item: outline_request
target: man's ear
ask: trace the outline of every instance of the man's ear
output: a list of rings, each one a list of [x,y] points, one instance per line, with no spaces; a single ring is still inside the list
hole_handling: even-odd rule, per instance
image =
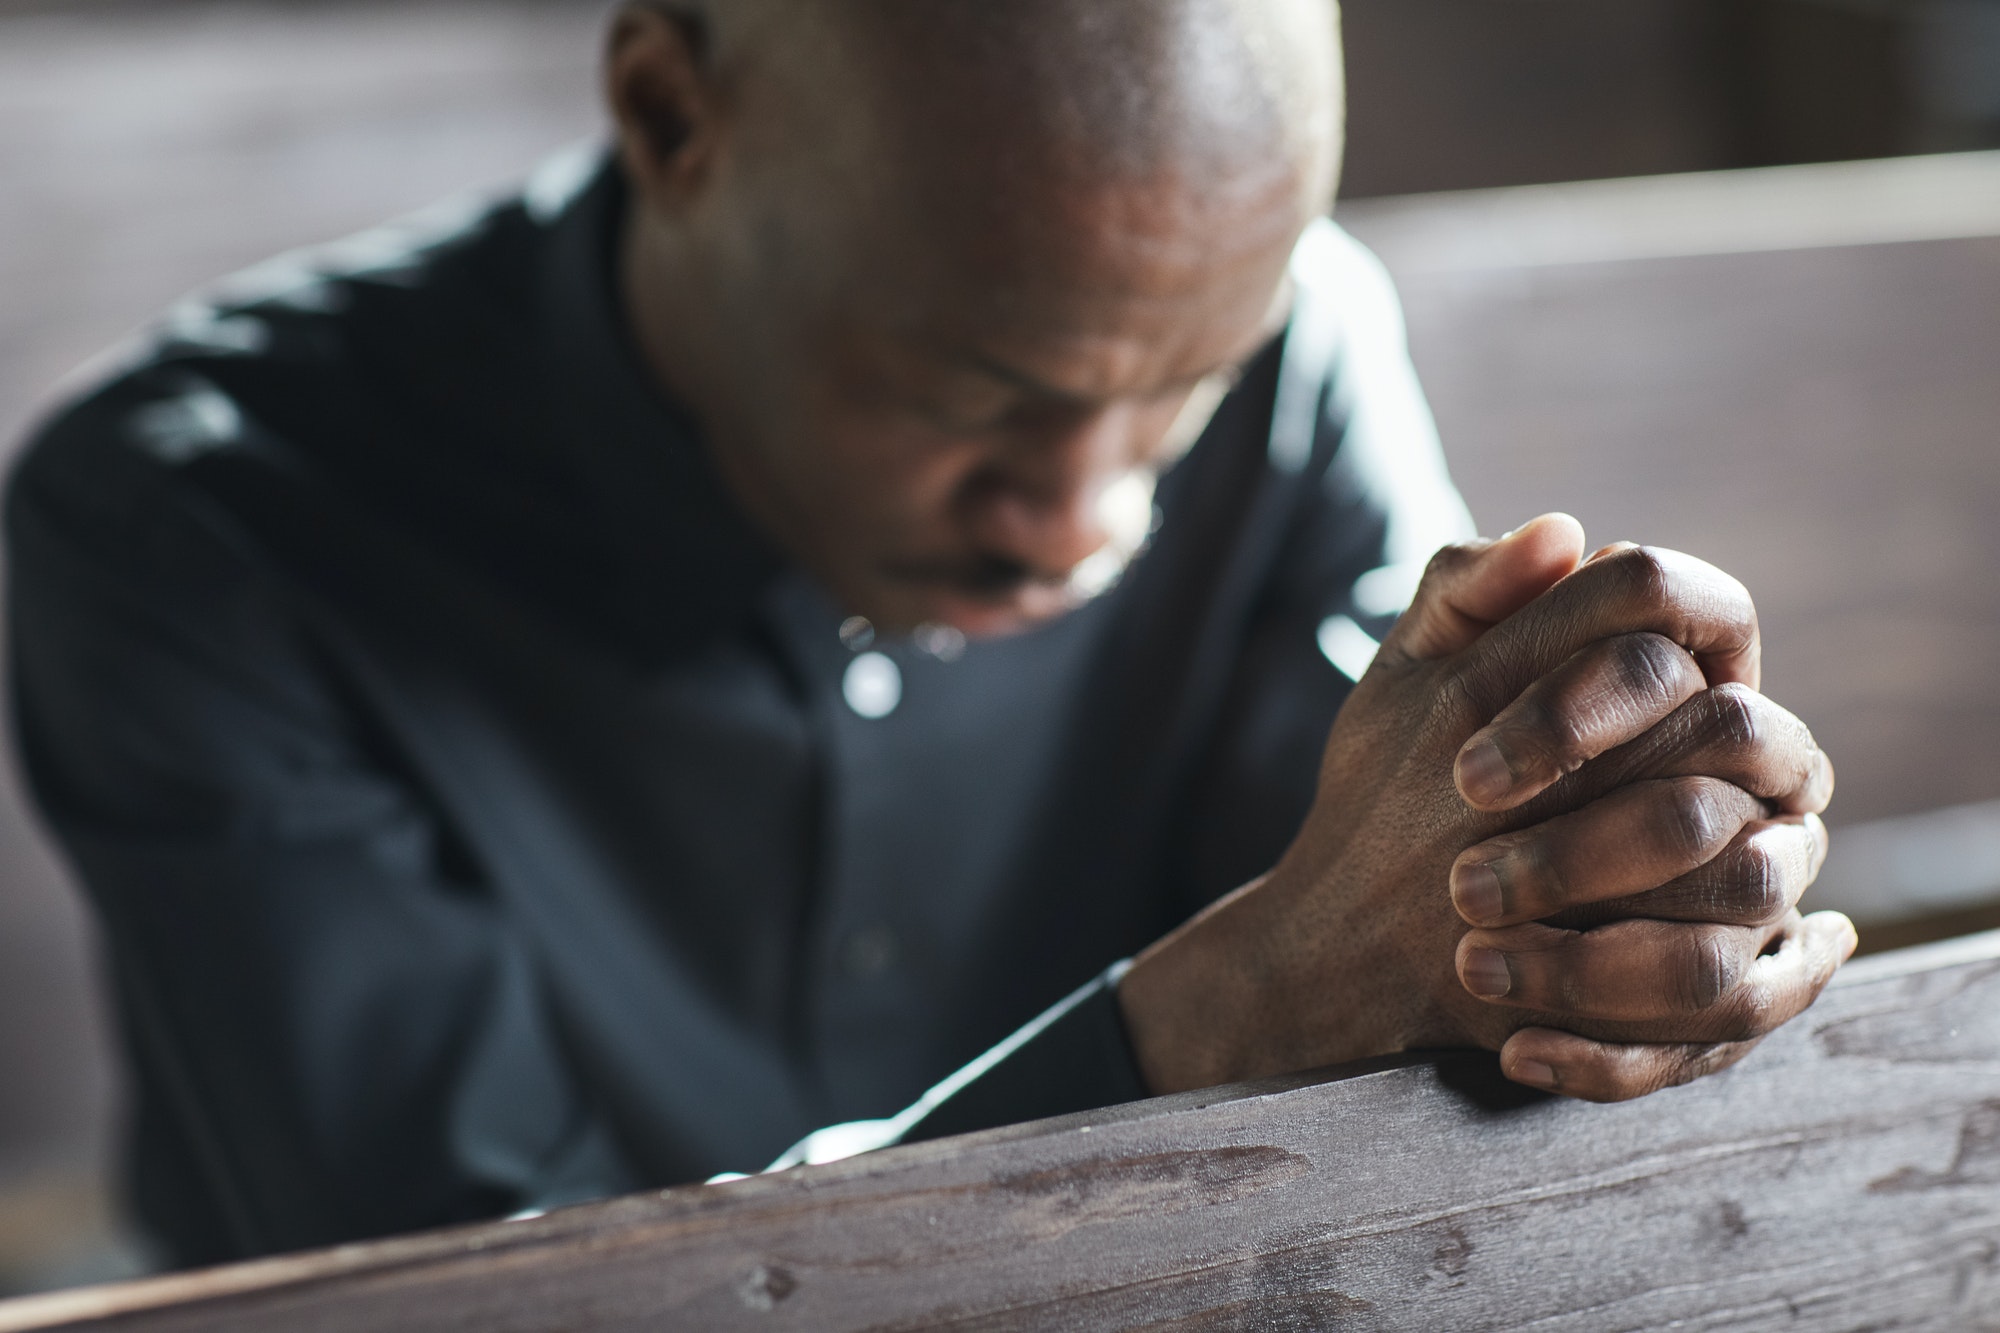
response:
[[[610,30],[605,71],[605,93],[618,131],[621,160],[633,189],[657,205],[675,209],[696,191],[712,163],[721,126],[719,99],[710,73],[707,24],[698,14],[661,5],[633,2],[620,9]]]

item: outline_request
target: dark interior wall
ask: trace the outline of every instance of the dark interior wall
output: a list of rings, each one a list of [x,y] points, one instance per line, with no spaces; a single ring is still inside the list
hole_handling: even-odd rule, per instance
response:
[[[1892,155],[2000,145],[2000,0],[1344,0],[1350,83],[1350,144],[1346,191],[1351,197]]]
[[[1342,0],[1350,63],[1350,146],[1345,192],[1352,197],[2000,147],[2000,0]],[[216,0],[0,0],[0,16],[62,12],[103,16],[213,7]],[[592,23],[614,0],[471,0],[497,10],[565,12]],[[382,7],[382,0],[237,0],[244,12]]]
[[[1345,193],[1375,195],[1692,170],[1714,165],[1724,112],[1706,62],[1709,45],[1697,4],[1674,0],[1345,0],[1344,9],[1349,68],[1350,136]]]
[[[1727,137],[1720,146],[1733,159],[1722,165],[1755,165],[1889,156],[1923,147],[1912,47],[1919,5],[1829,3],[1825,0],[1756,0],[1755,4],[1715,0],[1707,5],[1717,83],[1726,106]]]

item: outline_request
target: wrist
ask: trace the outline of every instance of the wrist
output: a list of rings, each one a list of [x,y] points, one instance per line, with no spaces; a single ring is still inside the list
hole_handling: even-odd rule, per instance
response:
[[[1256,977],[1248,976],[1233,956],[1241,951],[1233,946],[1244,909],[1242,902],[1260,887],[1255,883],[1218,902],[1139,954],[1118,985],[1118,998],[1139,1070],[1155,1096],[1253,1077],[1245,1072],[1246,1034],[1254,1025]]]
[[[1394,984],[1383,964],[1391,956],[1374,938],[1373,923],[1328,912],[1339,896],[1326,892],[1327,875],[1303,872],[1289,863],[1220,901],[1138,956],[1120,984],[1118,996],[1139,1068],[1155,1095],[1305,1070],[1403,1049],[1415,1019],[1406,1009],[1414,989]]]

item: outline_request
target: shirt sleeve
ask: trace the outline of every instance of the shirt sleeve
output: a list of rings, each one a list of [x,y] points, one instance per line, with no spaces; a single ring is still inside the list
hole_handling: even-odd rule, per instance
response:
[[[136,1080],[133,1161],[137,1212],[178,1263],[211,1262],[471,1219],[619,1192],[634,1183],[568,1072],[531,957],[384,742],[359,726],[293,592],[260,566],[183,475],[119,438],[148,406],[129,386],[76,412],[33,450],[10,482],[6,506],[13,706],[26,774],[39,806],[98,909]]]
[[[1117,998],[1117,986],[1131,963],[1122,959],[938,1084],[894,1117],[828,1126],[809,1135],[766,1169],[772,1171],[841,1159],[901,1143],[922,1141],[1146,1099],[1151,1094],[1139,1069]]]
[[[957,1073],[919,1105],[924,1109],[903,1141],[919,1141],[996,1126],[1063,1115],[1150,1098],[1127,1032],[1116,989],[1130,962],[1123,959],[1042,1014],[1009,1039]]]

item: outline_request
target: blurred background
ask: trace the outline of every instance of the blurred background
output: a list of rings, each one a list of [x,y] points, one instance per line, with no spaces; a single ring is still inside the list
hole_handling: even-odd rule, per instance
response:
[[[1404,288],[1412,338],[1457,474],[1484,529],[1495,532],[1551,507],[1576,512],[1594,536],[1676,545],[1728,567],[1756,591],[1767,634],[1767,689],[1811,722],[1840,767],[1833,861],[1817,897],[1856,912],[1870,948],[2000,923],[2000,368],[2000,24],[2000,0],[1347,0],[1352,135],[1342,220],[1384,256]],[[605,0],[236,0],[0,0],[0,440],[10,450],[61,380],[189,288],[286,248],[331,238],[455,192],[506,185],[546,152],[598,129],[593,70]],[[119,1086],[89,921],[8,774],[0,788],[0,1295],[139,1271],[145,1252],[121,1227],[113,1188]]]

